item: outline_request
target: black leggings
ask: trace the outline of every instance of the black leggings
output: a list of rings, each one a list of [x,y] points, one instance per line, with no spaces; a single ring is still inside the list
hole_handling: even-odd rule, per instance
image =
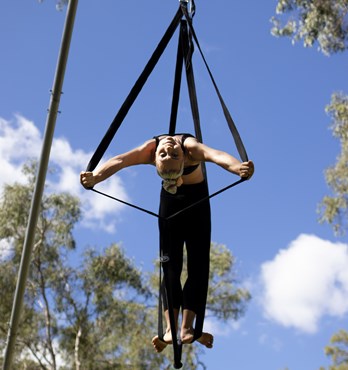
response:
[[[160,244],[161,255],[169,257],[169,261],[165,263],[167,280],[166,285],[170,287],[173,305],[173,308],[180,309],[180,307],[194,311],[198,315],[204,315],[208,290],[211,228],[210,205],[209,199],[183,212],[169,220],[159,218]],[[178,188],[177,193],[173,195],[162,189],[159,215],[163,217],[167,217],[208,195],[208,191],[206,182],[190,185],[183,185]],[[186,244],[188,277],[182,289],[180,278],[182,270],[183,258],[183,247]],[[166,301],[164,298],[164,310],[169,309]]]

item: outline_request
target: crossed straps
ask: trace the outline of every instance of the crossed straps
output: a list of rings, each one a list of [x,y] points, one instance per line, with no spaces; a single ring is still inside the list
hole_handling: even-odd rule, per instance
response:
[[[175,133],[183,66],[185,70],[196,138],[203,143],[192,62],[192,55],[194,51],[194,45],[196,45],[205,65],[221,105],[225,117],[240,157],[244,163],[249,160],[243,143],[229,111],[224,101],[202,51],[192,23],[195,12],[195,5],[194,0],[180,0],[180,6],[153,53],[110,125],[87,166],[86,171],[93,171],[100,161],[129,111],[163,53],[180,23],[180,29],[175,74],[169,129],[169,134],[174,135]],[[178,369],[182,367],[181,359],[182,347],[181,341],[177,337],[175,329],[175,322],[171,294],[171,289],[166,283],[166,260],[160,255],[160,283],[158,321],[158,334],[161,339],[163,335],[162,310],[163,299],[167,300],[172,332],[174,356],[174,368]],[[169,216],[164,218],[167,221],[172,218],[204,201],[213,197],[243,182],[247,178],[242,178],[214,193],[209,195]],[[163,218],[158,214],[148,210],[92,188],[90,190],[158,218]],[[194,340],[202,334],[204,314],[197,315]],[[162,298],[162,267],[163,272],[165,296]],[[205,179],[207,182],[205,164],[201,163]]]

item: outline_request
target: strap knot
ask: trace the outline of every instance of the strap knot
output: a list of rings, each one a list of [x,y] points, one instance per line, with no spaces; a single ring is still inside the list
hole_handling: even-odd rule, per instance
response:
[[[159,260],[160,260],[160,263],[164,263],[169,262],[170,259],[169,256],[165,255],[167,256],[161,256]]]

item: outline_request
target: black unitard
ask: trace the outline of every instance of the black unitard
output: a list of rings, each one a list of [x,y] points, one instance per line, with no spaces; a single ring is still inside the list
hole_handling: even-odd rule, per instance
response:
[[[168,262],[164,262],[163,266],[167,272],[167,286],[172,297],[173,308],[180,309],[188,309],[196,313],[197,317],[195,335],[195,339],[199,338],[202,332],[203,327],[197,328],[197,321],[200,320],[202,327],[204,316],[207,296],[209,276],[209,270],[211,226],[210,206],[208,199],[168,220],[161,218],[159,220],[160,242],[161,255],[169,257]],[[161,217],[167,217],[197,201],[207,196],[208,192],[207,186],[205,181],[198,184],[183,185],[177,188],[177,194],[171,194],[162,188],[161,195],[160,209],[159,213]],[[183,247],[186,244],[188,277],[182,289],[180,280],[183,261]],[[164,301],[164,310],[168,309],[165,299]]]

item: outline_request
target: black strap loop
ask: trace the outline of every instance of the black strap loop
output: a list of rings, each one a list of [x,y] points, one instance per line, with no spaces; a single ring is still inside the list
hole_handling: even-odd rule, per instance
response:
[[[93,171],[103,156],[124,119],[146,82],[171,39],[180,22],[180,31],[175,74],[171,112],[169,127],[169,134],[174,135],[176,131],[176,124],[181,85],[182,69],[184,63],[196,138],[203,143],[200,121],[197,97],[191,57],[194,49],[193,39],[197,46],[219,99],[225,117],[242,161],[248,161],[248,156],[235,124],[221,95],[211,71],[204,56],[192,24],[192,20],[195,10],[194,0],[191,0],[190,15],[187,9],[187,1],[181,0],[179,8],[173,19],[145,67],[119,110],[87,166],[87,171]],[[176,334],[174,312],[172,304],[171,287],[166,285],[167,270],[165,260],[161,254],[160,265],[160,279],[158,323],[158,337],[163,340],[163,326],[162,307],[163,299],[167,300],[172,333],[174,356],[174,366],[177,370],[182,367],[181,358],[182,345]],[[246,178],[242,178],[237,181],[175,213],[165,218],[157,214],[94,189],[91,190],[153,216],[167,221],[181,213],[201,203],[246,180]],[[197,313],[195,329],[194,340],[198,339],[202,333],[204,317],[204,312]],[[207,182],[205,164],[201,163],[205,180]],[[162,268],[163,270],[163,286],[162,282]]]
[[[187,11],[187,4],[185,1],[180,3],[180,7],[154,52],[120,109],[91,159],[87,167],[87,171],[93,171],[104,154],[122,122],[158,61],[164,51],[175,31],[183,15],[184,15],[189,26],[190,33],[189,38],[193,37],[198,47],[200,53],[215,89],[222,107],[227,122],[233,137],[236,146],[242,161],[247,161],[248,157],[246,151],[235,124],[221,95],[214,78],[202,51],[192,24],[192,21]],[[175,129],[180,90],[180,77],[179,72],[182,67],[180,61],[183,56],[184,52],[179,50],[183,47],[179,45],[177,59],[177,68],[173,93],[173,99],[170,123],[170,133],[175,133]],[[193,73],[190,56],[186,55],[185,61],[189,91],[194,123],[199,122],[199,117],[197,99],[192,97],[195,97]],[[92,188],[93,191],[130,206],[134,208],[159,218],[158,214],[119,199]],[[238,184],[246,180],[243,178],[209,196],[209,199]],[[199,123],[195,125],[195,134],[198,140],[202,142],[202,137]],[[181,20],[181,33],[179,40],[184,38],[182,34],[185,30],[184,24]],[[203,163],[203,170],[205,175],[205,167]],[[185,209],[185,210],[197,204],[196,203]],[[202,199],[199,203],[207,199]],[[179,214],[182,210],[175,215]],[[168,217],[174,217],[174,215]]]
[[[157,214],[153,212],[143,208],[130,203],[120,199],[112,196],[108,194],[104,193],[93,188],[91,188],[87,190],[91,190],[98,194],[103,195],[111,199],[119,202],[126,205],[131,207],[148,214],[158,218],[160,218],[161,217]]]

